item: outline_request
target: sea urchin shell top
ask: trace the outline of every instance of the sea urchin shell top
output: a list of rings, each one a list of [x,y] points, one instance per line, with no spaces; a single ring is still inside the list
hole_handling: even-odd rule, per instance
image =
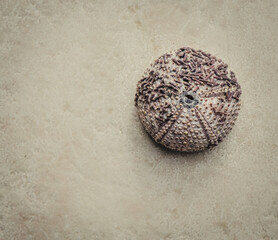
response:
[[[241,89],[233,72],[227,72],[228,66],[221,60],[211,55],[200,50],[196,50],[186,47],[163,55],[157,59],[145,73],[142,79],[138,82],[135,103],[141,121],[146,130],[153,138],[157,142],[172,150],[191,152],[204,150],[209,147],[217,145],[227,134],[232,128],[238,115],[240,107],[240,101]]]

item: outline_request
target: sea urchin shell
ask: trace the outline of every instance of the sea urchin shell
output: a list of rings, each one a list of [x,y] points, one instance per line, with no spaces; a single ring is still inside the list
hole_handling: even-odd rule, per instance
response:
[[[200,50],[196,50],[186,47],[163,55],[157,59],[145,73],[141,80],[138,82],[135,100],[135,105],[138,111],[139,117],[146,130],[152,137],[157,142],[173,150],[191,152],[200,151],[212,146],[217,145],[227,134],[232,128],[238,115],[240,107],[240,101],[241,89],[233,72],[227,72],[228,65],[221,60],[211,55]]]

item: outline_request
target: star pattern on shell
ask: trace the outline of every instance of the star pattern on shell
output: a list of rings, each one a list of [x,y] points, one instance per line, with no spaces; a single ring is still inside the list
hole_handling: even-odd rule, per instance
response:
[[[241,88],[233,72],[228,70],[228,65],[221,60],[203,51],[186,47],[163,55],[157,59],[145,73],[142,78],[138,83],[135,98],[135,102],[140,120],[146,130],[152,137],[157,142],[172,150],[190,152],[200,151],[218,145],[232,128],[237,118],[241,103],[240,102]]]

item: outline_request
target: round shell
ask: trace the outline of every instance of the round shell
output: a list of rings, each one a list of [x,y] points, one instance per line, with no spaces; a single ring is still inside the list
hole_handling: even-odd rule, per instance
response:
[[[138,82],[135,100],[135,105],[137,108],[140,120],[147,131],[155,141],[173,150],[191,152],[200,151],[212,146],[217,145],[228,133],[232,128],[238,115],[240,107],[240,101],[241,89],[233,72],[227,72],[228,65],[221,60],[205,52],[186,47],[163,55],[157,59],[145,73],[141,80]]]

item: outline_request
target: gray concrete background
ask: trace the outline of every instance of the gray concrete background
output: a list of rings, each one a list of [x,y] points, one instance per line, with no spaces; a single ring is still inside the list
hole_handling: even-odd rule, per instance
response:
[[[90,1],[12,1],[2,0],[0,4],[0,208],[0,240],[21,239],[57,239],[62,240],[121,239],[210,240],[220,239],[243,240],[263,240],[278,239],[278,160],[277,131],[278,127],[277,34],[277,1]],[[184,46],[205,50],[224,60],[235,73],[242,88],[242,108],[234,129],[221,145],[210,151],[194,154],[184,154],[168,151],[155,144],[146,133],[138,120],[133,101],[137,82],[145,70],[153,60],[166,52]]]

